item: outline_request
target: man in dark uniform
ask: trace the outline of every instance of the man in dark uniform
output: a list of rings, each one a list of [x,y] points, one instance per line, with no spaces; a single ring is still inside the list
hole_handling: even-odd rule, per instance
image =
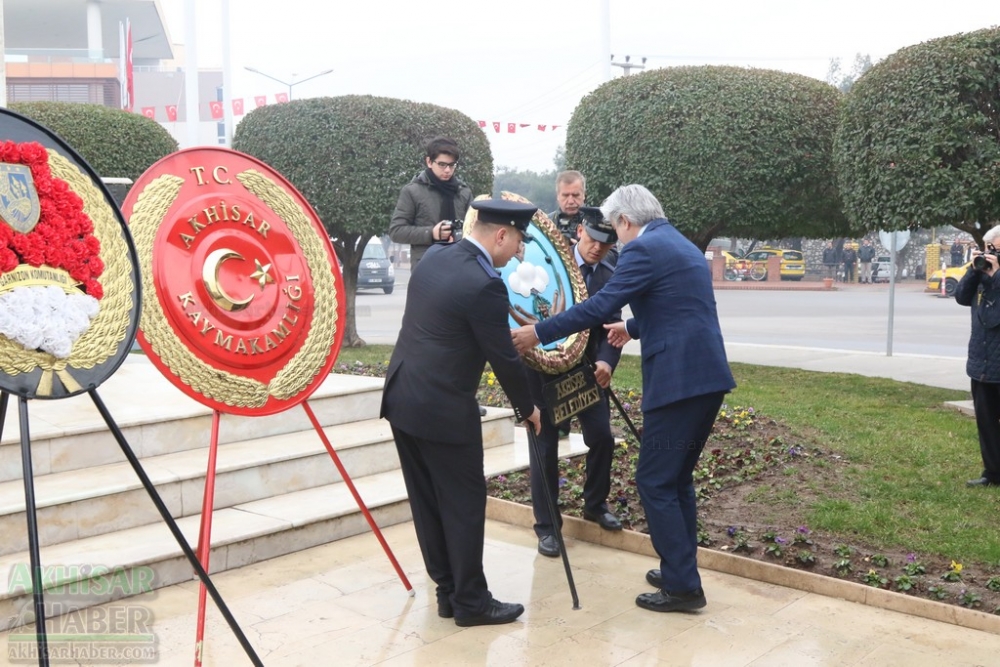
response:
[[[492,599],[482,566],[486,499],[481,422],[475,395],[487,360],[508,396],[518,421],[525,420],[538,432],[541,413],[531,400],[525,369],[511,341],[508,319],[508,293],[495,267],[503,267],[520,249],[535,206],[495,199],[472,203],[478,215],[469,236],[456,244],[432,246],[412,274],[400,334],[390,361],[383,397],[381,414],[391,425],[411,506],[414,525],[428,574],[437,584],[438,615],[464,626],[509,623],[523,613],[523,606]]]
[[[609,509],[606,502],[610,489],[610,475],[615,443],[610,424],[610,409],[608,395],[602,391],[602,401],[577,415],[588,451],[586,458],[586,481],[584,485],[584,518],[598,523],[604,529],[613,531],[622,530],[622,523]],[[534,528],[538,539],[538,553],[554,558],[560,555],[551,517],[545,498],[543,484],[548,484],[553,498],[558,498],[558,451],[559,429],[545,408],[541,386],[554,377],[529,369],[529,379],[535,403],[542,406],[542,429],[538,442],[545,469],[529,447],[533,511],[536,522]],[[612,276],[617,255],[610,252],[617,241],[616,232],[597,207],[580,207],[581,224],[577,225],[576,234],[578,241],[574,247],[574,257],[583,275],[590,296],[596,294]],[[609,386],[612,374],[621,356],[621,349],[608,343],[608,333],[601,325],[591,329],[584,363],[593,364],[598,385],[605,388]],[[622,321],[619,309],[606,321],[611,322]]]

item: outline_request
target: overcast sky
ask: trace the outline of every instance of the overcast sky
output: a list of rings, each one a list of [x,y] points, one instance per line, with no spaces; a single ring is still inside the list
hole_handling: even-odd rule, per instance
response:
[[[609,54],[617,61],[646,59],[646,69],[683,65],[720,64],[783,70],[825,79],[831,58],[840,57],[848,70],[857,53],[870,55],[875,62],[901,48],[930,39],[1000,24],[1000,4],[992,0],[707,0],[609,0],[610,54],[604,51],[602,0],[466,0],[462,2],[399,0],[328,2],[313,0],[230,0],[230,15],[234,97],[250,98],[287,91],[286,86],[243,69],[250,66],[288,83],[331,69],[333,73],[293,86],[293,98],[368,94],[427,102],[458,109],[475,120],[486,120],[496,165],[543,171],[550,169],[557,146],[565,142],[565,126],[580,99],[604,81]],[[221,67],[221,0],[197,0],[198,58],[200,67]],[[185,42],[184,0],[161,0],[173,41]],[[506,133],[509,122],[531,124],[513,134]],[[562,126],[556,131],[537,131],[538,124]],[[493,132],[493,121],[502,123],[501,134]],[[622,76],[622,69],[613,67],[611,76]]]

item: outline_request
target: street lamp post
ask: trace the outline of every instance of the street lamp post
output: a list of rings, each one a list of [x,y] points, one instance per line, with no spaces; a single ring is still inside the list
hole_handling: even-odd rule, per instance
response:
[[[288,87],[288,97],[290,101],[292,98],[292,88],[296,85],[331,73],[335,70],[330,69],[296,81],[289,82],[277,78],[252,67],[245,67],[246,70],[268,78]]]

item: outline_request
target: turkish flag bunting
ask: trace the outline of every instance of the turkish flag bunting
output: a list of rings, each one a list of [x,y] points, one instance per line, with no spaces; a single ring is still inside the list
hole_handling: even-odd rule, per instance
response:
[[[551,125],[553,131],[554,131],[559,127],[561,126],[557,125]]]
[[[500,132],[500,122],[498,122],[494,121],[495,122],[492,122],[493,128],[497,134]]]
[[[221,101],[213,101],[209,103],[211,116],[214,119],[221,119],[224,117],[223,106]]]
[[[508,123],[507,126],[507,132],[510,133],[515,133],[516,131],[516,124],[514,123]]]
[[[266,95],[261,95],[259,96],[255,96],[255,103],[258,108],[267,105],[267,100]]]
[[[518,125],[522,128],[528,127],[531,125],[528,123],[521,123]]]
[[[486,126],[486,121],[482,120],[478,120],[480,121],[477,121],[479,127],[481,128],[485,128]]]
[[[151,119],[155,119],[155,107],[142,107],[141,111],[144,116]]]
[[[275,95],[277,103],[286,103],[290,100],[287,93],[278,93]]]
[[[178,109],[177,105],[167,105],[166,110],[167,118],[169,122],[176,122],[178,117]]]
[[[233,110],[234,115],[244,115],[244,100],[241,98],[232,100]]]
[[[546,128],[546,125],[542,124],[539,124],[537,127],[538,130],[544,132]]]

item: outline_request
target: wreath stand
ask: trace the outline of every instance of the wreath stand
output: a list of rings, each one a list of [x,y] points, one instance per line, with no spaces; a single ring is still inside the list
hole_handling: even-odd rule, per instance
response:
[[[249,658],[256,667],[263,667],[263,663],[257,655],[200,561],[186,540],[117,424],[95,389],[90,389],[88,393],[105,422],[154,504],[201,581],[202,601],[207,590]],[[36,506],[34,491],[29,429],[28,398],[19,395],[19,417],[21,453],[25,494],[32,590],[35,620],[38,663],[40,667],[49,667],[49,661],[44,600],[44,584],[41,567]],[[9,400],[9,392],[0,389],[0,437],[2,437]]]
[[[218,410],[213,410],[213,415],[208,460],[197,551],[197,557],[204,571],[208,571],[211,549],[211,535],[220,422],[222,413]],[[385,553],[410,597],[414,596],[415,592],[379,528],[364,502],[307,400],[301,404],[316,432],[322,441],[339,473]],[[206,584],[204,578],[199,588],[199,594],[195,658],[195,667],[201,667],[204,647],[204,632],[206,608]]]

